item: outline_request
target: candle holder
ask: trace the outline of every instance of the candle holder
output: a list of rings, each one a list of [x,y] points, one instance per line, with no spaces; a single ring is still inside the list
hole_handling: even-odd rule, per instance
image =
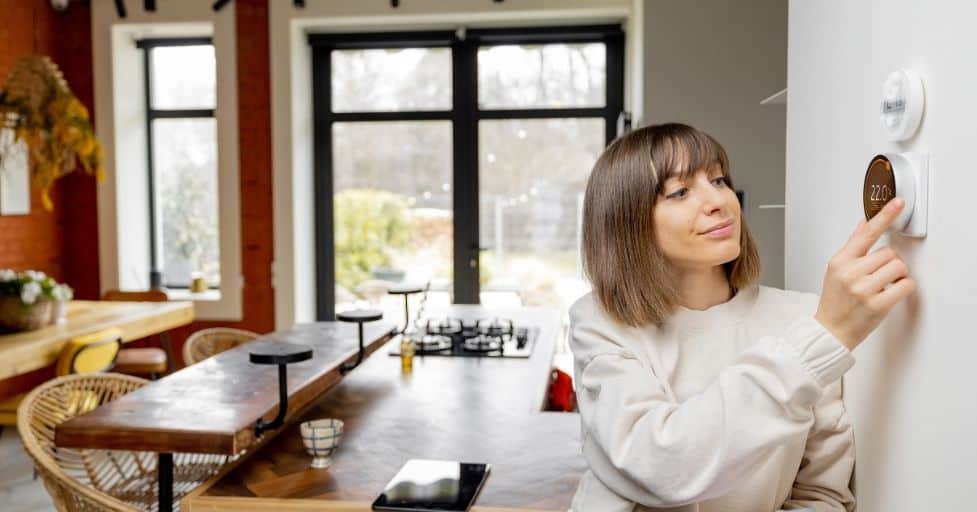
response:
[[[364,357],[364,337],[363,324],[381,319],[384,315],[380,310],[360,309],[345,312],[337,314],[337,319],[344,322],[355,322],[358,326],[358,334],[359,350],[356,361],[352,364],[343,363],[340,367],[340,374],[343,376],[361,364]]]
[[[278,365],[279,395],[279,407],[277,415],[272,421],[268,422],[261,418],[257,420],[255,427],[255,436],[258,437],[265,431],[277,428],[283,425],[288,406],[287,381],[287,365],[313,359],[313,350],[310,346],[283,342],[281,343],[272,343],[258,347],[249,352],[250,362],[254,364],[269,365]]]
[[[400,329],[399,334],[404,334],[410,325],[409,306],[409,296],[420,293],[424,291],[423,287],[416,285],[398,284],[388,289],[388,293],[392,295],[402,295],[404,299],[404,310],[405,314],[404,319],[404,327]]]

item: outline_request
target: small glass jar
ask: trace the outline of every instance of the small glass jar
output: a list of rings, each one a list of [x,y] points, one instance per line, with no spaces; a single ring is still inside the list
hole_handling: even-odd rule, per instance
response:
[[[413,361],[415,353],[415,342],[409,338],[405,336],[401,338],[400,347],[401,368],[403,373],[412,373]]]
[[[67,301],[65,300],[57,299],[52,302],[52,311],[51,324],[59,325],[67,322],[67,318],[66,314],[67,310]]]
[[[199,272],[191,272],[191,280],[190,291],[193,293],[202,293],[208,290],[208,284],[205,277]]]

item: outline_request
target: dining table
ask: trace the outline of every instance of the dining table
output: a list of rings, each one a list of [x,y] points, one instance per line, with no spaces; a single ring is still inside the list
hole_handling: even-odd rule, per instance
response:
[[[37,330],[0,335],[0,380],[28,373],[51,365],[55,363],[64,345],[71,339],[105,329],[115,327],[121,330],[123,342],[128,342],[165,332],[191,323],[195,317],[193,303],[189,301],[147,302],[73,300],[66,304],[65,322],[52,324]]]

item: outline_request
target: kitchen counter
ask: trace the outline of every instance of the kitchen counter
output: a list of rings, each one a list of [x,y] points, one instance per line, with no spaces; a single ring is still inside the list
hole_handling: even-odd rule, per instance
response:
[[[305,453],[296,423],[191,494],[183,501],[183,511],[254,510],[369,510],[373,500],[408,458],[422,458],[491,463],[492,470],[472,510],[566,510],[586,465],[580,451],[578,414],[542,411],[556,340],[563,335],[560,317],[555,310],[535,308],[490,311],[479,306],[452,306],[446,313],[468,319],[490,316],[510,317],[517,325],[534,325],[541,328],[531,358],[415,356],[413,372],[402,374],[399,357],[388,355],[400,341],[396,336],[300,415],[304,419],[331,417],[345,421],[345,432],[330,468],[323,470],[309,468],[310,456]],[[431,313],[434,318],[445,311]]]

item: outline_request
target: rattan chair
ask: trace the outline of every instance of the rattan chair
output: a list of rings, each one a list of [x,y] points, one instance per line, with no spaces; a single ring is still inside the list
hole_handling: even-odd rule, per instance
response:
[[[72,374],[94,373],[107,371],[112,368],[122,345],[122,332],[117,328],[110,328],[104,330],[73,338],[63,346],[55,363],[55,376],[62,376]],[[17,414],[19,406],[25,398],[28,393],[21,393],[0,400],[0,434],[5,426],[17,426]]]
[[[217,327],[200,330],[190,335],[183,346],[183,356],[185,365],[190,365],[217,354],[258,338],[259,334],[246,330],[230,328]]]
[[[143,386],[148,381],[132,376],[110,373],[108,374],[72,375],[55,379],[33,390],[21,403],[18,413],[18,429],[24,446],[59,511],[157,511],[157,456],[150,452],[140,452],[61,448],[54,445],[54,432],[57,425]],[[174,453],[174,511],[178,507],[180,499],[205,480],[216,473],[230,458],[222,455]]]

